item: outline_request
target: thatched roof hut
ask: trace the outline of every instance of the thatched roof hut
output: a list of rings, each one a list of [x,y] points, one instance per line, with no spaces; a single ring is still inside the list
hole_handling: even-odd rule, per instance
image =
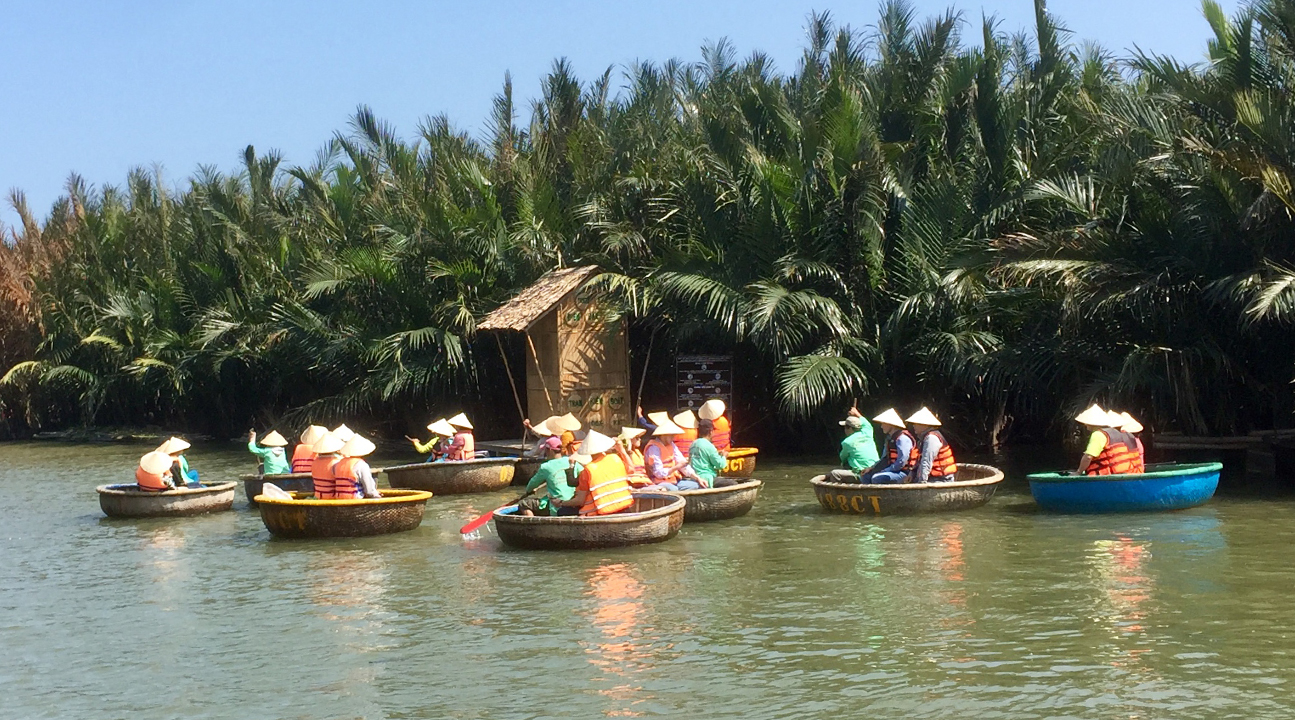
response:
[[[526,331],[546,313],[553,309],[564,297],[578,289],[599,270],[596,265],[550,271],[518,295],[486,316],[477,326],[478,330],[486,331],[497,330]]]

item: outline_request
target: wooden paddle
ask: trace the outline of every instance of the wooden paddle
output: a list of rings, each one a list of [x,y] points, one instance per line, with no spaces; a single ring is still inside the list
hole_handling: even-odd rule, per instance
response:
[[[496,511],[519,503],[526,498],[547,487],[542,483],[534,489],[526,492],[521,496],[499,508],[488,511],[459,529],[461,534],[466,535],[471,533],[488,522],[493,514]]]

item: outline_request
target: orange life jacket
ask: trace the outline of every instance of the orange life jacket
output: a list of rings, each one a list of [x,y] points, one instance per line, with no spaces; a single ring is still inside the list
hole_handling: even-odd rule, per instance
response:
[[[886,442],[886,447],[888,458],[888,465],[893,465],[898,459],[897,439],[901,436],[907,436],[911,442],[911,449],[907,461],[900,469],[900,471],[911,471],[919,463],[921,451],[920,447],[915,437],[907,429],[902,429],[890,436]]]
[[[730,421],[723,415],[713,420],[713,430],[710,440],[719,452],[724,452],[730,449],[731,445],[731,426]]]
[[[697,430],[684,428],[682,434],[675,436],[674,443],[683,455],[685,459],[689,459],[690,449],[692,444],[697,438]]]
[[[312,471],[313,461],[316,456],[311,446],[303,443],[296,446],[292,457],[290,469],[292,473],[303,473]]]
[[[316,499],[356,499],[359,484],[354,467],[363,459],[359,457],[344,457],[331,467],[334,478],[333,488],[329,497],[320,496],[316,491]]]
[[[935,435],[941,442],[941,447],[933,462],[929,478],[936,478],[954,475],[958,469],[950,446],[945,437],[937,430],[932,430],[927,435]],[[920,449],[917,454],[920,460]],[[924,441],[926,436],[922,436]]]
[[[336,484],[334,470],[335,465],[339,459],[331,455],[316,456],[313,462],[311,471],[314,495],[318,499],[333,499]]]
[[[1131,474],[1141,472],[1138,468],[1142,463],[1135,438],[1128,434],[1112,428],[1098,430],[1106,437],[1107,442],[1101,453],[1090,461],[1086,474],[1091,476],[1102,475]]]
[[[474,437],[472,432],[462,431],[453,436],[456,443],[462,441],[462,447],[454,447],[448,452],[447,456],[449,460],[469,460],[474,458],[475,454],[475,448]]]
[[[680,464],[676,463],[676,445],[672,444],[668,444],[656,439],[654,439],[648,442],[648,449],[654,446],[658,447],[662,470],[667,474],[664,478],[653,478],[649,475],[649,479],[656,483],[671,482],[679,477],[680,473]]]
[[[633,499],[625,465],[616,453],[608,453],[584,467],[578,488],[588,491],[588,498],[579,513],[583,515],[593,514],[606,515],[622,511],[632,506]]]
[[[142,468],[137,466],[135,472],[135,476],[138,486],[141,491],[152,492],[159,492],[168,490],[172,488],[166,483],[166,477],[170,476],[169,470],[163,473],[148,473]]]
[[[1129,437],[1132,438],[1136,446],[1138,458],[1134,473],[1145,473],[1145,449],[1141,440],[1135,435],[1128,433]]]

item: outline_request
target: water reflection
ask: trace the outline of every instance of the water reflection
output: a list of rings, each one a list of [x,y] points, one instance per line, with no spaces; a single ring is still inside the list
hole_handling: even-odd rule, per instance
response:
[[[643,694],[641,685],[637,684],[637,675],[655,667],[651,643],[642,641],[645,607],[643,602],[644,586],[635,567],[625,563],[600,565],[589,572],[586,595],[595,601],[591,621],[602,636],[602,642],[582,644],[590,662],[605,674],[600,679],[615,683],[612,687],[599,690],[600,694],[617,704],[603,713],[610,716],[638,716],[643,714],[628,707],[650,700],[650,696]]]
[[[308,580],[308,596],[319,616],[330,621],[364,619],[376,619],[377,614],[385,610],[382,602],[385,594],[388,571],[382,556],[369,552],[352,551],[316,553],[311,555],[305,576]]]
[[[151,591],[151,600],[166,610],[172,610],[183,602],[186,592],[182,582],[188,579],[187,556],[183,552],[186,546],[186,538],[182,533],[169,526],[162,526],[155,529],[142,532],[139,545],[140,565],[147,571],[153,584],[160,586]]]

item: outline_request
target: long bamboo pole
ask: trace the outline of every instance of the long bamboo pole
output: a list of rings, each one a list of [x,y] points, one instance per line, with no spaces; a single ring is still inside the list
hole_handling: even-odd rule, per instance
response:
[[[556,408],[555,408],[540,365],[537,352],[531,336],[527,331],[526,337],[532,359],[535,364],[536,370],[546,397],[546,401],[549,407],[549,414],[556,414]]]

